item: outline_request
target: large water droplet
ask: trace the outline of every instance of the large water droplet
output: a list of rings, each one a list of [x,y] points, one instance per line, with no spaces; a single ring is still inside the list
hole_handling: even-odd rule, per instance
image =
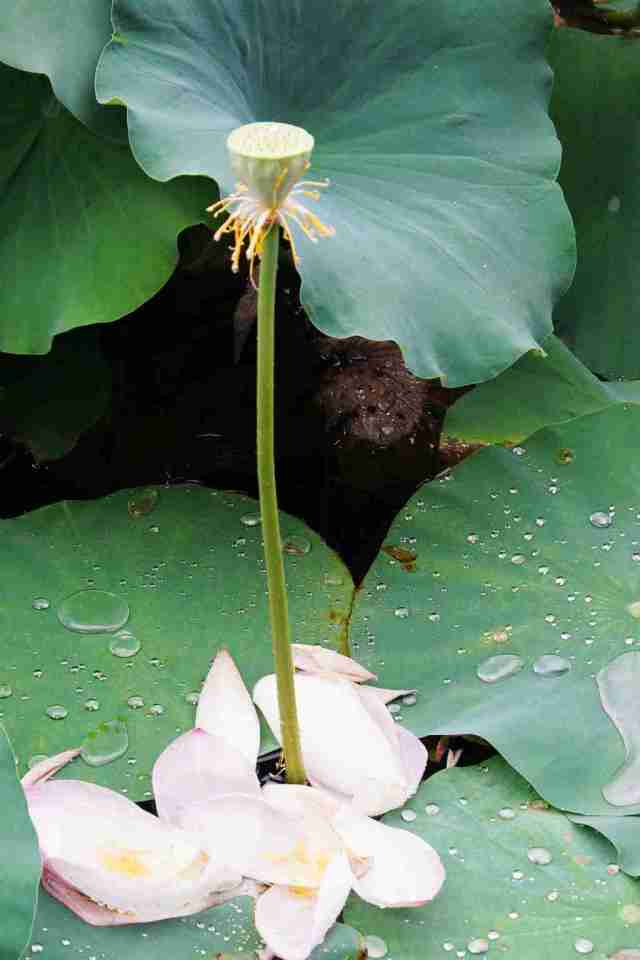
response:
[[[53,720],[60,720],[65,718],[68,714],[67,708],[62,705],[58,704],[47,706],[46,713],[49,718]]]
[[[574,943],[574,947],[577,953],[582,954],[589,954],[593,951],[594,947],[593,942],[586,938],[577,938]]]
[[[511,562],[516,565],[521,565],[525,563],[526,557],[522,554],[514,554],[511,558]]]
[[[98,700],[94,698],[88,698],[84,703],[84,709],[91,712],[95,712],[99,709],[100,705]]]
[[[589,520],[592,526],[599,528],[606,528],[611,526],[613,522],[613,516],[611,513],[600,511],[590,514]]]
[[[35,597],[32,602],[32,609],[40,611],[49,609],[50,605],[50,601],[46,598],[42,597]]]
[[[440,807],[434,803],[430,803],[425,806],[425,813],[429,816],[436,816],[440,811]]]
[[[406,809],[401,811],[401,818],[406,822],[412,822],[416,820],[417,815],[415,811],[410,809]]]
[[[640,711],[638,711],[638,692],[640,688],[640,652],[631,651],[616,658],[598,673],[596,678],[602,706],[619,732],[624,744],[626,757],[624,762],[611,781],[603,787],[602,792],[608,803],[617,806],[626,806],[640,802]]]
[[[129,630],[119,630],[112,638],[109,644],[110,653],[115,656],[121,658],[128,658],[136,655],[140,650],[142,645],[140,640]]]
[[[59,605],[57,611],[58,618],[62,625],[73,632],[86,633],[101,633],[118,631],[127,621],[130,613],[129,605],[126,599],[107,591],[88,589],[79,591],[65,598]]]
[[[509,654],[507,655],[497,655],[489,658],[478,665],[476,672],[479,679],[485,682],[490,683],[496,682],[511,676],[521,670],[524,665],[523,659],[518,656]]]
[[[243,525],[250,527],[258,526],[261,522],[261,517],[260,513],[255,513],[245,514],[240,518]]]
[[[545,677],[553,677],[560,676],[566,673],[571,669],[571,665],[570,661],[563,657],[553,654],[547,654],[537,658],[533,665],[533,670],[537,675]]]
[[[409,609],[406,607],[399,607],[394,610],[395,616],[401,619],[407,618],[409,615]]]
[[[515,810],[511,807],[502,807],[498,812],[498,818],[505,820],[511,820],[515,818],[516,814]]]
[[[110,720],[102,723],[93,731],[88,734],[81,747],[81,757],[88,765],[96,767],[108,764],[124,755],[128,749],[129,741],[126,724],[120,720]]]
[[[127,702],[128,706],[132,709],[139,709],[143,707],[145,702],[142,696],[136,695],[128,697]]]
[[[368,957],[372,958],[372,960],[379,960],[387,955],[388,950],[386,942],[380,937],[373,935],[369,935],[364,938],[364,944]]]
[[[530,862],[539,865],[547,865],[552,862],[553,857],[548,849],[541,847],[532,847],[527,850],[527,856]]]
[[[186,693],[184,698],[187,703],[191,705],[197,705],[200,696],[199,692],[195,691],[191,691]]]
[[[627,610],[630,615],[635,619],[640,619],[640,601],[635,601],[627,605]]]
[[[476,938],[469,941],[467,948],[468,952],[474,955],[479,955],[487,953],[489,949],[489,941],[483,938]]]

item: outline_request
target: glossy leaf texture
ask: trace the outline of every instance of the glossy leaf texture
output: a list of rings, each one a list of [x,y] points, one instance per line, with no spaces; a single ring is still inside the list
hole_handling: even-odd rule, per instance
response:
[[[43,357],[0,356],[0,430],[28,448],[36,462],[58,459],[72,450],[83,433],[96,423],[105,412],[111,395],[111,371],[107,360],[100,347],[98,327],[70,332],[55,339],[50,353]]]
[[[199,914],[185,918],[144,924],[137,924],[112,927],[94,927],[86,923],[60,903],[42,891],[34,927],[31,948],[32,953],[41,953],[52,960],[70,960],[80,955],[97,955],[103,960],[120,960],[125,957],[135,960],[162,960],[185,956],[216,956],[225,955],[228,959],[253,956],[261,943],[253,925],[253,901],[247,897],[237,898]]]
[[[550,45],[549,56],[556,73],[552,111],[564,149],[560,179],[576,225],[579,256],[575,281],[569,293],[559,302],[556,315],[558,328],[579,356],[594,372],[609,378],[636,378],[640,376],[640,341],[635,320],[640,289],[640,275],[637,268],[639,239],[637,225],[640,212],[640,184],[637,174],[640,158],[640,119],[635,103],[640,82],[640,65],[634,44],[627,39],[598,36],[577,30],[557,30]]]
[[[89,926],[57,901],[42,891],[34,928],[31,948],[34,953],[43,953],[52,960],[71,960],[79,955],[97,955],[103,960],[120,960],[125,956],[134,960],[161,960],[192,955],[214,957],[220,960],[254,960],[262,942],[253,925],[253,900],[248,897],[240,897],[196,915],[181,919],[145,924],[102,928]],[[324,943],[313,951],[310,960],[360,960],[362,941],[357,931],[344,924],[336,924],[328,933]]]
[[[4,145],[0,154],[0,350],[17,354],[49,352],[53,336],[74,327],[115,320],[144,302],[166,282],[177,260],[176,236],[185,226],[200,221],[216,187],[202,178],[182,178],[164,186],[147,178],[135,162],[128,147],[95,136],[57,101],[46,78],[0,65],[0,85],[3,95],[0,122]]]
[[[573,355],[557,336],[552,335],[543,342],[543,351],[531,351],[493,380],[481,384],[461,397],[447,412],[443,430],[446,435],[468,442],[491,443],[516,443],[543,427],[567,421],[605,408],[621,401],[640,402],[640,383],[634,381],[626,383],[609,383],[601,381]]]
[[[640,600],[640,468],[631,448],[640,425],[640,409],[620,404],[533,435],[517,448],[486,448],[417,492],[398,516],[356,599],[352,623],[354,655],[379,676],[380,685],[393,688],[417,687],[417,703],[401,709],[402,722],[417,734],[476,734],[488,740],[551,804],[577,813],[623,815],[640,812],[639,795],[612,806],[602,793],[637,756],[636,715],[631,705],[623,721],[630,750],[627,758],[621,730],[604,709],[597,677],[622,655],[638,657]],[[617,700],[633,705],[637,671],[619,669],[625,686]]]
[[[3,852],[3,863],[0,872],[0,956],[3,960],[18,960],[23,954],[30,939],[37,901],[41,867],[36,835],[29,817],[22,789],[17,777],[15,757],[4,730],[0,724],[0,801],[3,813],[0,822],[0,847]]]
[[[110,0],[13,0],[3,12],[0,28],[0,61],[18,69],[48,76],[56,96],[75,117],[83,122],[95,133],[126,143],[127,137],[125,111],[120,107],[106,108],[97,103],[95,92],[95,69],[101,51],[111,37]]]
[[[589,953],[594,959],[626,957],[616,951],[637,947],[639,914],[636,883],[615,868],[615,852],[609,843],[591,832],[572,824],[563,814],[547,807],[524,781],[499,758],[486,765],[440,772],[426,782],[405,810],[386,815],[385,823],[417,833],[438,850],[447,868],[447,878],[440,894],[431,902],[417,909],[379,911],[353,896],[345,908],[345,919],[364,933],[380,936],[393,960],[422,960],[426,957],[516,956],[521,960],[535,960],[545,954],[557,960],[571,960]],[[410,823],[403,819],[411,809],[416,815]]]
[[[248,687],[273,670],[260,526],[256,524],[258,504],[248,497],[191,486],[121,491],[100,500],[59,503],[1,523],[3,601],[0,620],[6,650],[0,673],[0,714],[12,737],[23,771],[35,755],[49,755],[86,743],[90,763],[80,761],[66,775],[127,791],[131,799],[145,799],[150,789],[149,773],[157,755],[177,734],[192,727],[198,693],[215,652],[224,646],[232,653]],[[299,520],[282,515],[286,571],[294,636],[299,642],[337,644],[349,612],[353,588],[351,577],[335,554]],[[273,747],[272,737],[265,737],[264,747]]]
[[[408,0],[342,0],[329,6],[322,0],[197,0],[187,5],[171,0],[115,0],[113,17],[117,38],[103,51],[95,85],[101,102],[125,102],[133,152],[145,171],[161,181],[188,172],[213,176],[225,192],[233,186],[224,145],[229,131],[255,119],[284,121],[306,127],[316,138],[312,175],[333,181],[316,208],[321,218],[336,229],[336,237],[316,244],[300,240],[302,301],[316,325],[328,334],[398,341],[410,369],[422,377],[442,376],[452,386],[491,378],[551,333],[551,306],[571,280],[574,264],[573,229],[556,178],[560,148],[546,111],[551,79],[543,54],[551,19],[546,0],[515,0],[506,6],[495,0],[467,0],[454,4]]]

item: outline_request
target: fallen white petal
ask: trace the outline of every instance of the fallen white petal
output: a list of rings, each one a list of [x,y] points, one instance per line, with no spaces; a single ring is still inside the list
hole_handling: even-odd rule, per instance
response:
[[[342,848],[342,843],[326,818],[309,811],[303,814],[282,812],[260,797],[233,794],[190,806],[187,821],[189,829],[206,840],[207,848],[214,849],[219,860],[228,864],[243,875],[260,882],[310,887],[319,887],[327,862]]]
[[[380,907],[412,907],[419,906],[433,899],[441,888],[445,878],[445,870],[438,854],[429,844],[410,831],[391,827],[343,808],[332,823],[349,850],[361,857],[370,859],[370,867],[364,875],[353,880],[354,889],[364,899]]]
[[[303,759],[309,782],[352,799],[359,809],[371,815],[377,815],[402,804],[407,796],[405,764],[398,742],[393,721],[380,701],[362,694],[366,690],[346,680],[299,674],[295,679]],[[260,680],[254,690],[254,699],[264,714],[275,736],[280,740],[280,729],[275,677],[271,675]]]
[[[251,764],[255,766],[259,750],[260,734],[259,723],[255,709],[241,676],[230,654],[224,649],[219,651],[206,679],[198,701],[195,726],[226,741],[241,752]]]
[[[188,812],[190,805],[227,793],[260,794],[260,787],[254,767],[244,755],[226,741],[197,728],[176,738],[160,755],[154,765],[152,778],[153,790],[159,817],[178,826],[187,826]]]
[[[274,886],[259,897],[256,906],[255,920],[256,928],[270,949],[283,960],[305,960],[316,946],[321,943],[341,912],[350,890],[353,878],[346,856],[339,853],[326,868],[321,886],[316,892],[305,890],[292,890],[288,887]]]
[[[76,748],[65,751],[53,756],[45,758],[37,763],[22,777],[21,781],[23,788],[27,789],[36,784],[45,782],[56,773],[74,759],[80,754],[80,748]]]
[[[297,669],[310,673],[321,674],[327,673],[343,677],[357,683],[376,679],[376,675],[372,673],[349,657],[319,645],[297,644],[292,644],[292,648],[294,664]]]
[[[237,886],[241,879],[240,875],[224,866],[198,837],[173,827],[144,811],[123,796],[93,784],[70,780],[62,780],[36,784],[25,791],[30,815],[37,833],[42,857],[49,874],[58,879],[62,889],[77,891],[82,896],[130,918],[127,922],[143,922],[197,912],[210,903],[212,896]]]
[[[407,799],[416,793],[423,778],[428,760],[428,750],[416,736],[400,724],[396,724],[396,729],[398,736],[398,741],[403,759],[406,777]]]

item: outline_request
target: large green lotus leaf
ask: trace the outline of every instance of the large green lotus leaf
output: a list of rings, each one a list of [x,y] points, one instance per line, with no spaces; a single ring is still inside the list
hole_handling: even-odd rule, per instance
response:
[[[55,334],[79,326],[114,320],[137,307],[161,287],[176,264],[176,236],[182,228],[202,219],[204,208],[216,190],[209,180],[185,177],[165,186],[146,177],[135,162],[128,148],[95,136],[59,103],[45,78],[0,65],[0,85],[2,89],[0,171],[0,350],[11,353],[47,353]]]
[[[37,462],[60,458],[73,449],[80,435],[94,425],[105,411],[110,397],[111,373],[107,359],[100,348],[98,327],[74,331],[56,338],[50,353],[43,357],[0,356],[0,431],[9,434],[29,448]]]
[[[107,960],[177,960],[190,957],[245,954],[253,957],[262,943],[253,926],[253,901],[247,897],[238,898],[190,917],[152,923],[113,927],[95,927],[86,923],[43,891],[41,895],[33,931],[31,950],[51,960],[70,960],[82,956],[83,960],[92,955]]]
[[[411,369],[422,377],[444,376],[451,385],[480,381],[496,374],[551,333],[551,305],[571,280],[574,262],[573,229],[555,178],[560,149],[546,111],[551,78],[542,56],[551,20],[546,0],[473,0],[444,4],[431,0],[303,0],[193,0],[115,0],[113,15],[117,39],[104,50],[95,78],[99,100],[125,102],[133,151],[146,172],[162,181],[186,172],[212,175],[226,192],[233,186],[224,144],[231,129],[253,120],[278,120],[305,126],[317,139],[312,174],[333,181],[318,205],[319,215],[336,229],[336,237],[314,245],[300,238],[302,299],[316,325],[329,334],[397,340]]]
[[[540,432],[515,449],[486,448],[417,493],[398,516],[356,599],[352,633],[357,656],[379,675],[384,687],[418,687],[417,704],[402,709],[405,724],[420,735],[440,733],[476,734],[486,739],[553,805],[580,813],[624,815],[640,811],[639,803],[612,806],[602,795],[626,757],[622,737],[602,706],[595,675],[622,654],[631,653],[640,645],[639,607],[640,589],[640,463],[631,451],[640,426],[640,409],[621,405]],[[494,656],[521,657],[522,670],[495,682],[481,681],[476,670],[486,673],[506,663],[484,664]],[[534,673],[534,662],[547,654],[565,658],[568,671],[552,674],[545,659]],[[627,670],[630,691],[636,676]],[[631,751],[635,750],[636,734],[631,735]]]
[[[493,443],[518,442],[542,427],[566,421],[607,407],[623,399],[640,403],[640,383],[607,383],[601,381],[553,334],[543,343],[544,353],[532,350],[496,378],[480,385],[460,398],[448,411],[443,429],[445,434],[468,442]]]
[[[52,754],[87,740],[91,756],[107,756],[119,746],[119,728],[104,723],[122,718],[128,730],[129,748],[121,758],[100,767],[76,761],[63,774],[123,789],[138,800],[148,795],[150,770],[157,755],[179,732],[193,726],[195,709],[193,701],[216,650],[229,648],[249,688],[273,668],[260,528],[254,524],[257,502],[238,494],[219,493],[195,486],[120,491],[97,501],[60,503],[2,523],[0,630],[4,639],[0,689],[12,694],[0,700],[0,715],[12,737],[23,769],[34,755]],[[335,554],[298,520],[283,515],[292,627],[295,640],[312,643],[337,642],[347,618],[352,594],[352,579]],[[110,644],[124,650],[134,642],[105,631],[122,623],[129,606],[130,615],[124,628],[142,643],[141,651],[130,657],[111,654]],[[71,624],[104,629],[93,634],[73,632],[58,617]],[[70,604],[60,603],[75,592],[90,589]]]
[[[15,68],[48,76],[56,96],[66,108],[95,132],[115,139],[127,141],[125,110],[117,107],[106,108],[98,104],[95,94],[95,69],[101,51],[111,37],[110,0],[13,0],[3,12],[0,28],[0,60]]]
[[[500,759],[494,759],[486,766],[447,770],[426,781],[409,806],[417,815],[408,825],[397,811],[383,818],[390,826],[410,830],[438,849],[448,874],[440,894],[422,908],[380,910],[352,897],[345,909],[345,918],[364,933],[382,937],[393,960],[429,960],[480,955],[535,960],[547,955],[555,960],[574,960],[585,953],[598,960],[625,958],[616,951],[638,947],[640,914],[637,883],[614,868],[615,853],[609,843],[586,829],[574,826],[565,816],[541,803],[528,784]]]
[[[179,960],[186,957],[203,956],[220,960],[254,960],[262,942],[253,925],[253,901],[246,897],[238,898],[191,917],[148,924],[99,928],[88,925],[47,894],[42,891],[33,932],[32,947],[41,947],[43,955],[52,960],[69,960],[78,956],[94,955],[106,960]],[[328,934],[323,945],[312,952],[310,960],[358,960],[361,939],[355,930],[343,924],[336,924]]]
[[[3,729],[0,724],[0,802],[2,806],[2,817],[0,821],[0,848],[2,852],[2,867],[0,874],[0,960],[18,960],[22,955],[31,935],[38,893],[41,866],[37,840],[27,809],[23,793],[16,774],[16,760]]]
[[[550,46],[550,58],[556,74],[552,110],[564,148],[560,179],[576,225],[579,256],[574,286],[558,305],[556,319],[560,331],[584,362],[602,376],[634,378],[640,376],[640,341],[635,320],[640,289],[640,274],[637,268],[639,247],[640,183],[637,173],[640,162],[640,117],[635,105],[640,85],[640,64],[634,44],[628,40],[598,36],[578,30],[557,30]]]

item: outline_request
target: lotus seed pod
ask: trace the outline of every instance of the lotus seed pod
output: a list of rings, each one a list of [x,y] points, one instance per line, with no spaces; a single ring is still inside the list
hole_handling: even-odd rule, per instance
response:
[[[254,197],[259,198],[266,207],[279,208],[295,184],[303,176],[309,165],[315,139],[302,128],[289,124],[273,122],[256,122],[237,128],[229,135],[227,142],[232,170],[241,182],[245,183]]]

